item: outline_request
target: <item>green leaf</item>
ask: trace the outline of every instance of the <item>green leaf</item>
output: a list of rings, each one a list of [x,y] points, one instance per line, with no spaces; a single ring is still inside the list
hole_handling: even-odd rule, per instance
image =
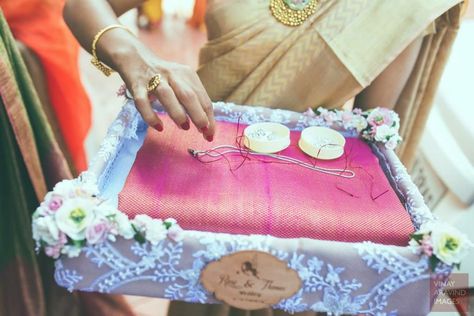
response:
[[[171,228],[172,224],[173,223],[167,222],[163,222],[164,225],[167,230],[170,228]]]
[[[140,233],[136,233],[134,236],[134,239],[141,244],[145,243],[146,241],[145,237]]]
[[[434,255],[432,255],[429,259],[429,263],[431,271],[434,272],[437,266],[441,261]]]
[[[72,240],[72,244],[77,247],[80,248],[84,247],[86,243],[86,242],[85,238],[84,240]]]
[[[420,242],[423,238],[423,234],[420,234],[414,233],[410,235],[410,238],[414,240],[419,243],[420,243]]]
[[[135,232],[134,239],[141,244],[145,243],[146,241],[146,240],[142,233],[136,228],[134,224],[131,224],[132,227]]]

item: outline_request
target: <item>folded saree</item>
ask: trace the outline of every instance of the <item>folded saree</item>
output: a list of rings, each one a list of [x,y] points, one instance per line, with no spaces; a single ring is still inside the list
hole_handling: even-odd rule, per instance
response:
[[[344,156],[334,161],[312,161],[314,165],[323,168],[355,170],[356,177],[347,179],[339,176],[317,172],[291,164],[279,164],[271,161],[252,158],[244,161],[243,154],[236,154],[217,161],[201,162],[188,153],[188,149],[206,149],[234,144],[245,125],[218,121],[216,138],[210,146],[196,131],[192,136],[182,131],[166,116],[161,118],[167,127],[163,133],[148,132],[144,143],[137,156],[123,188],[119,195],[119,208],[131,218],[143,213],[156,218],[175,218],[184,229],[237,234],[253,234],[270,235],[283,238],[307,238],[353,242],[370,241],[386,244],[405,246],[413,229],[411,219],[385,176],[378,159],[367,144],[359,138],[348,137]],[[292,131],[290,146],[279,154],[303,161],[310,159],[297,147],[301,131]]]

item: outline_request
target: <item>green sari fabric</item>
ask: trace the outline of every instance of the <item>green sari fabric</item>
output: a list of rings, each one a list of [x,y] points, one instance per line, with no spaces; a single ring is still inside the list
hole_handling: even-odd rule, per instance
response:
[[[72,173],[53,133],[34,88],[26,67],[17,48],[0,8],[0,188],[0,316],[15,315],[29,316],[58,315],[134,315],[121,297],[89,293],[69,293],[55,284],[53,277],[54,272],[53,261],[43,255],[36,256],[31,231],[31,215],[45,194],[54,184],[62,179],[72,177]]]

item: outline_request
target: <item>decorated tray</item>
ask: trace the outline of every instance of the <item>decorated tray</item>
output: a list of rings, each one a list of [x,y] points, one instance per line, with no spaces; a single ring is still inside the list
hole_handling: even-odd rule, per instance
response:
[[[218,131],[212,144],[202,140],[198,133],[180,131],[166,116],[158,103],[153,104],[167,127],[162,134],[146,127],[132,101],[128,100],[106,136],[96,158],[79,178],[58,183],[33,214],[33,235],[39,250],[56,259],[55,278],[58,284],[71,290],[151,296],[197,303],[226,303],[239,308],[256,309],[270,306],[290,312],[313,310],[335,314],[400,315],[426,315],[434,300],[433,280],[445,279],[472,245],[459,231],[436,220],[393,150],[401,140],[398,135],[399,119],[394,112],[381,108],[365,112],[320,109],[303,113],[222,103],[214,103]],[[250,126],[268,121],[289,130],[283,149],[273,153],[251,150],[249,134],[264,140],[274,141],[269,130],[253,128],[251,134],[244,132]],[[320,131],[314,126],[329,128],[341,135],[337,146],[329,141],[319,139],[318,148],[328,149],[326,158],[318,156],[321,150],[311,152],[303,147],[304,136]]]

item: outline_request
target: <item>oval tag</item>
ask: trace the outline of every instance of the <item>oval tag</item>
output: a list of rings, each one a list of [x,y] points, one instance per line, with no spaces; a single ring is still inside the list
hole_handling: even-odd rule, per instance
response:
[[[217,261],[211,262],[203,269],[200,279],[203,285],[209,292],[214,293],[216,299],[224,302],[233,307],[248,310],[252,310],[266,308],[294,295],[301,288],[301,281],[297,272],[288,267],[287,263],[265,252],[257,251],[241,251],[223,257]]]

